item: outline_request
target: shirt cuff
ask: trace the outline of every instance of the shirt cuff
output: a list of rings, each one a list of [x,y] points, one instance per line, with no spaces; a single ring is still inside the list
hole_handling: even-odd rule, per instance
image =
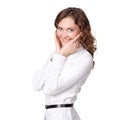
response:
[[[65,62],[67,58],[67,57],[64,56],[59,54],[54,54],[52,60],[52,64],[54,69],[62,69]]]

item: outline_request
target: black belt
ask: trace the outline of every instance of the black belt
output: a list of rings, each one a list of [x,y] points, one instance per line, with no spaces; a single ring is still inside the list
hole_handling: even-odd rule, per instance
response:
[[[73,104],[57,104],[53,105],[45,105],[46,110],[47,109],[54,108],[67,107],[73,107]]]

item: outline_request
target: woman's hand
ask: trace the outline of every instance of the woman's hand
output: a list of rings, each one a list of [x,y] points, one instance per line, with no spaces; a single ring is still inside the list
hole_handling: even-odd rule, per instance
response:
[[[77,51],[78,49],[79,47],[80,49],[80,44],[79,40],[80,34],[78,36],[73,39],[75,40],[70,40],[72,41],[68,42],[68,44],[67,44],[60,49],[60,54],[66,57],[71,54]]]
[[[59,39],[56,34],[56,31],[55,34],[55,38],[56,50],[57,53],[60,54],[60,51],[62,47],[62,45]]]
[[[56,47],[56,51],[57,53],[62,55],[66,57],[71,54],[77,51],[80,46],[79,38],[81,34],[81,32],[79,35],[69,42],[68,41],[68,45],[67,43],[66,45],[62,47],[61,41],[59,39],[56,34],[56,31],[55,33],[55,39]]]

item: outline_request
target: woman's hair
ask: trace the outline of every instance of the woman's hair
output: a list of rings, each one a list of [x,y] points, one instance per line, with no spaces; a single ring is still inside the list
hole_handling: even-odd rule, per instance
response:
[[[82,33],[82,35],[80,37],[80,43],[86,50],[87,48],[87,50],[92,56],[93,58],[94,54],[95,50],[96,52],[96,47],[94,43],[95,43],[95,39],[91,32],[91,29],[89,21],[86,15],[82,9],[73,7],[69,7],[63,10],[56,16],[55,23],[54,23],[56,28],[58,28],[58,25],[60,21],[64,18],[68,17],[72,17],[75,22],[75,24],[79,26],[80,30]]]

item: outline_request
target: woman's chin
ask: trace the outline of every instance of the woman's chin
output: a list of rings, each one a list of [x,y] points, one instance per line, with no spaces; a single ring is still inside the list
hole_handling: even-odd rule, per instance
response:
[[[68,42],[64,43],[62,43],[62,46],[65,46]]]

